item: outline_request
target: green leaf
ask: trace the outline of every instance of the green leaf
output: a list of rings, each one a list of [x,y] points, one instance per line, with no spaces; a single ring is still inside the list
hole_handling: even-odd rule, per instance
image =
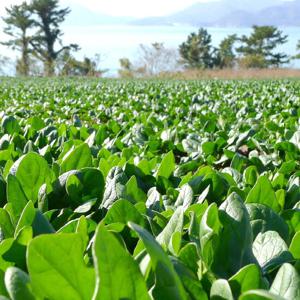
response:
[[[47,162],[45,159],[36,153],[30,152],[19,159],[14,163],[10,170],[10,175],[15,176],[18,180],[27,199],[31,200],[35,203],[38,198],[38,193],[41,186],[49,180],[50,172]]]
[[[10,238],[5,240],[1,243],[0,250],[0,256],[2,256],[0,259],[0,269],[5,270],[10,266],[15,266],[23,270],[27,269],[26,268],[26,249],[28,245],[32,238],[32,228],[29,226],[24,226],[19,232],[15,239]],[[1,258],[4,260],[1,262]]]
[[[182,205],[185,210],[192,204],[194,195],[193,190],[189,184],[186,184],[181,187],[179,194],[175,203],[175,207]]]
[[[197,245],[194,243],[188,243],[181,249],[178,256],[180,260],[181,261],[192,271],[196,274],[198,270],[198,263],[200,258],[197,251]]]
[[[111,168],[110,164],[108,163],[106,159],[102,158],[101,158],[99,162],[99,169],[103,175],[104,178],[106,178]]]
[[[110,171],[106,178],[105,190],[103,198],[102,207],[107,208],[107,209],[111,207],[114,202],[122,198],[124,198],[126,189],[125,186],[128,180],[127,176],[126,175],[123,170],[119,167],[115,167],[110,170]]]
[[[281,215],[282,217],[288,225],[289,227],[290,238],[292,238],[299,230],[300,232],[300,209],[287,209],[289,210],[285,210]]]
[[[12,216],[11,216],[14,223],[16,223],[18,220],[22,212],[28,201],[27,197],[26,196],[18,179],[14,176],[9,174],[7,178],[7,202],[11,204]]]
[[[88,201],[77,207],[74,211],[75,213],[84,214],[90,212],[97,201],[97,199],[92,199]]]
[[[238,153],[236,153],[233,158],[231,163],[230,167],[236,170],[241,173],[244,168],[245,170],[245,166],[247,165],[248,160],[245,156]]]
[[[13,238],[9,238],[4,240],[0,243],[0,270],[2,271],[6,271],[7,268],[11,266],[14,266],[14,263],[11,261],[9,261],[5,258],[7,257],[3,257],[10,249],[13,246],[14,240]]]
[[[12,237],[14,232],[14,228],[10,218],[10,216],[8,212],[2,208],[0,208],[0,243],[1,241],[1,235],[3,239]]]
[[[300,131],[296,131],[291,138],[290,141],[292,143],[300,149]]]
[[[147,199],[147,195],[138,187],[137,181],[135,176],[132,176],[128,181],[126,184],[126,198],[127,198],[134,203],[143,202],[145,203]]]
[[[33,233],[34,237],[40,234],[50,233],[54,233],[55,231],[52,226],[49,222],[43,215],[40,211],[34,208],[32,201],[29,201],[25,207],[20,217],[15,230],[15,236],[17,236],[22,228],[25,226],[32,226]]]
[[[20,131],[20,127],[18,121],[12,116],[5,116],[2,120],[1,126],[4,132],[13,135],[11,134],[18,133]]]
[[[276,213],[280,211],[280,207],[277,201],[275,193],[272,187],[272,185],[268,178],[265,176],[260,176],[257,181],[256,183],[249,193],[246,199],[246,203],[258,203],[266,205],[273,209]]]
[[[115,223],[122,224],[122,229],[129,221],[135,223],[143,227],[145,223],[145,221],[143,217],[137,209],[129,201],[121,199],[115,202],[108,211],[104,219],[104,223],[107,224],[113,224]]]
[[[133,223],[129,222],[129,227],[133,230],[138,234],[151,258],[151,265],[154,272],[155,272],[156,280],[154,288],[152,290],[152,294],[155,299],[174,299],[182,300],[187,299],[184,289],[180,280],[174,269],[173,265],[167,255],[149,232],[137,225]]]
[[[239,269],[248,264],[256,262],[252,252],[252,232],[248,212],[241,198],[236,193],[232,193],[222,205],[220,206],[219,213],[220,220],[223,226],[220,236],[219,244],[215,252],[214,261],[212,267],[215,273],[224,278],[228,278],[237,272]]]
[[[251,203],[246,205],[246,207],[250,217],[250,221],[254,239],[259,233],[263,233],[269,231],[276,231],[286,242],[289,238],[289,230],[288,226],[283,219],[270,208],[265,205],[255,203]]]
[[[211,288],[210,293],[210,299],[215,300],[232,300],[234,299],[232,294],[231,289],[227,280],[221,279],[217,279],[219,280],[214,281]]]
[[[276,277],[275,278],[270,289],[270,292],[283,297],[284,298],[293,300],[300,299],[300,277],[296,269],[290,264],[286,263],[281,266],[281,267],[277,273]]]
[[[5,285],[4,278],[5,274],[0,268],[0,295],[1,295],[5,296],[9,296],[8,295]],[[0,300],[2,300],[1,297],[2,296],[0,296]]]
[[[227,182],[222,174],[218,172],[209,172],[209,173],[205,175],[201,184],[201,190],[203,190],[209,186],[210,186],[209,191],[207,197],[207,199],[211,202],[221,203],[223,199],[223,198],[227,193],[229,187],[228,182]]]
[[[205,142],[201,144],[202,148],[202,151],[207,155],[211,155],[213,154],[215,150],[217,145],[215,143],[211,142]]]
[[[85,248],[89,241],[89,237],[88,235],[95,232],[97,225],[94,221],[83,216],[80,217],[80,218],[72,220],[67,223],[58,230],[57,233],[78,233],[81,237]]]
[[[35,217],[32,224],[33,234],[35,236],[42,234],[50,233],[54,233],[55,231],[53,227],[45,216],[37,209],[36,208],[36,212]]]
[[[284,162],[278,171],[280,173],[284,174],[288,174],[292,173],[295,169],[297,165],[297,163],[295,161],[291,160],[292,161]]]
[[[172,151],[171,151],[167,153],[163,158],[157,172],[157,177],[161,176],[167,178],[169,178],[172,174],[175,169],[175,159],[174,155]]]
[[[267,291],[263,290],[251,290],[241,295],[241,297],[239,297],[239,300],[287,300],[279,296],[273,294]]]
[[[289,250],[295,259],[300,259],[300,231],[296,233],[293,238],[290,245]]]
[[[24,226],[31,226],[35,217],[36,212],[33,204],[32,201],[29,201],[24,208],[16,226],[15,231],[15,236],[17,236]]]
[[[62,162],[60,168],[60,174],[62,174],[68,171],[73,170],[78,170],[87,167],[91,167],[92,165],[92,158],[91,151],[89,147],[86,143],[82,143],[82,144],[78,146],[75,148],[73,148],[63,157]]]
[[[251,264],[242,268],[234,275],[229,279],[229,284],[232,290],[233,294],[236,298],[243,293],[250,290],[263,288],[262,279],[262,275],[259,267],[255,264]]]
[[[149,208],[153,210],[160,211],[161,209],[162,196],[161,195],[154,186],[153,188],[149,189],[147,196],[148,196],[146,203],[146,207]]]
[[[95,293],[93,299],[97,300],[106,299],[114,300],[125,299],[139,300],[140,299],[150,300],[145,281],[141,273],[138,265],[127,251],[121,244],[119,240],[102,225],[100,224],[96,230],[95,241],[93,247],[93,255],[95,263],[97,277],[97,281]]]
[[[250,167],[246,168],[243,174],[244,179],[245,183],[251,186],[255,185],[255,184],[257,180],[258,175],[257,168],[254,166],[248,166]]]
[[[213,263],[214,255],[215,257],[215,252],[218,246],[219,240],[219,234],[221,230],[222,226],[221,221],[220,223],[217,205],[213,202],[206,210],[202,218],[201,218],[199,234],[201,250],[202,255],[203,259],[209,267]]]
[[[278,233],[274,231],[268,231],[264,233],[259,233],[253,243],[253,252],[259,264],[265,273],[266,272],[275,268],[283,263],[288,262],[294,260],[290,252],[288,252],[288,248],[284,240],[280,237]]]
[[[189,297],[189,299],[194,300],[199,300],[197,299],[206,300],[208,299],[208,297],[201,283],[195,274],[190,270],[178,259],[174,257],[171,257],[171,260],[176,272],[180,278],[181,281]]]
[[[83,260],[84,244],[80,234],[68,234],[60,233],[62,234],[42,235],[33,239],[28,246],[27,255],[27,264],[31,280],[34,293],[41,298],[75,300],[90,300],[93,294],[95,283],[95,279],[94,270],[87,267]]]
[[[76,206],[86,202],[88,200],[97,198],[97,202],[99,205],[102,201],[104,190],[104,184],[105,186],[104,179],[102,173],[98,170],[94,168],[82,168],[78,173],[72,174],[67,178],[65,187],[66,191],[72,202],[72,205]]]
[[[183,226],[183,220],[184,214],[183,207],[179,206],[174,212],[171,218],[168,223],[164,228],[162,232],[156,237],[157,242],[166,250],[169,249],[174,255],[175,253],[176,252],[170,250],[173,250],[172,243],[172,236],[177,232],[181,233],[180,234],[180,239],[182,234]]]
[[[29,277],[26,273],[19,269],[14,267],[10,267],[6,270],[5,275],[5,285],[9,295],[12,300],[32,300],[36,299],[33,295]]]

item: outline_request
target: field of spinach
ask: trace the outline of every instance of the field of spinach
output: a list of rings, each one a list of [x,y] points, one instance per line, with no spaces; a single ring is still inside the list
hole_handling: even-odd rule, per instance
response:
[[[24,80],[2,79],[0,86],[0,299],[27,300],[31,299],[70,300],[142,300],[235,299],[246,300],[269,299],[300,300],[300,81],[211,81],[189,82],[166,81]]]

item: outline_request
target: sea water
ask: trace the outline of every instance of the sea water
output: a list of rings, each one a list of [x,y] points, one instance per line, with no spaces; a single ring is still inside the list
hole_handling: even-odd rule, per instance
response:
[[[116,76],[119,68],[119,59],[125,57],[134,62],[138,60],[139,52],[139,44],[149,45],[155,42],[163,43],[167,47],[177,49],[180,44],[185,41],[188,35],[192,32],[196,32],[199,28],[188,26],[177,25],[169,26],[143,26],[121,25],[101,25],[97,26],[65,26],[63,29],[64,33],[63,40],[64,43],[77,43],[82,49],[75,55],[81,59],[84,55],[88,56],[92,56],[97,53],[101,55],[101,60],[100,67],[103,69],[108,69],[107,75],[112,76]],[[237,34],[238,36],[247,35],[251,32],[251,28],[235,28],[228,27],[224,28],[207,28],[208,32],[212,35],[212,44],[217,47],[222,39],[231,34]],[[297,43],[300,39],[300,27],[286,27],[281,29],[283,33],[288,35],[288,42],[279,49],[291,56],[296,54],[296,47]],[[292,60],[289,66],[293,68],[300,68],[300,60]],[[3,54],[9,53],[6,48],[0,47]]]

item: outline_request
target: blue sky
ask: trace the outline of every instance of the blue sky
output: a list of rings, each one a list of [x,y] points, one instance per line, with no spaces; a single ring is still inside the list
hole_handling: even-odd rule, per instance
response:
[[[96,11],[111,15],[118,16],[132,16],[137,17],[156,16],[163,15],[177,11],[190,5],[194,3],[201,2],[205,2],[216,1],[214,0],[61,0],[61,5],[67,5],[71,7],[75,3],[79,4],[94,11]],[[20,4],[24,0],[0,0],[0,13],[4,13],[4,8],[13,4]]]

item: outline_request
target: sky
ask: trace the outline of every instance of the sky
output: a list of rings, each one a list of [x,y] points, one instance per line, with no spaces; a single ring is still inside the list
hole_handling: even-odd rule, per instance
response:
[[[177,11],[195,3],[200,2],[205,2],[216,1],[214,0],[61,0],[61,5],[67,5],[71,7],[74,2],[92,10],[114,16],[130,16],[137,17],[158,16],[165,15]],[[13,4],[19,4],[23,2],[23,0],[0,0],[0,12],[2,15],[5,10],[5,7],[9,6]]]

